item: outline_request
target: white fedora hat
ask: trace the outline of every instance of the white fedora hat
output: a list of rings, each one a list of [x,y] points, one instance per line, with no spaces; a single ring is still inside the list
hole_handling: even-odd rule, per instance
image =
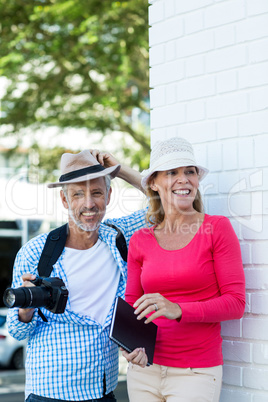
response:
[[[61,175],[58,182],[48,184],[49,188],[57,187],[61,186],[65,184],[76,183],[80,182],[94,179],[108,175],[112,178],[116,177],[120,169],[121,165],[118,164],[114,166],[108,168],[104,168],[93,156],[89,150],[85,150],[81,152],[76,154],[68,153],[64,153],[61,158]]]
[[[192,145],[188,141],[183,138],[174,137],[167,140],[161,142],[157,142],[153,147],[151,152],[150,161],[150,165],[149,169],[145,170],[141,173],[142,177],[141,183],[143,188],[146,188],[148,181],[150,177],[154,172],[161,171],[169,170],[181,167],[188,166],[194,166],[198,168],[199,181],[201,180],[208,174],[208,169],[205,168],[197,164],[195,158]]]

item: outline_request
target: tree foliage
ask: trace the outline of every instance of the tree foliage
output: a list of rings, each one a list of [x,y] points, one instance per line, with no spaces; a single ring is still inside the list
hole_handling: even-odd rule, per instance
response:
[[[133,111],[148,119],[149,114],[148,103],[148,23],[147,19],[148,9],[148,0],[130,0],[126,1],[98,0],[1,0],[1,21],[0,75],[8,78],[8,85],[6,93],[2,99],[2,125],[7,135],[23,133],[26,127],[34,131],[44,127],[55,126],[63,130],[70,127],[87,129],[89,134],[93,131],[100,131],[104,136],[115,130],[120,131],[132,137],[139,146],[132,154],[132,159],[141,164],[141,156],[150,152],[148,127],[139,120],[139,124],[133,125]]]

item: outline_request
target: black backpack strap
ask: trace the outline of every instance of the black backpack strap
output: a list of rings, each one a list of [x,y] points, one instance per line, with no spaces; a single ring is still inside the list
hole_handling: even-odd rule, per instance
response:
[[[48,234],[39,262],[38,266],[38,270],[39,276],[45,277],[49,277],[53,268],[53,266],[60,256],[65,246],[68,230],[68,223],[62,226],[53,230]]]
[[[125,262],[127,262],[127,258],[128,252],[127,244],[124,236],[120,229],[114,225],[109,223],[105,222],[106,225],[111,227],[117,231],[116,242],[116,246],[118,249],[122,258]]]

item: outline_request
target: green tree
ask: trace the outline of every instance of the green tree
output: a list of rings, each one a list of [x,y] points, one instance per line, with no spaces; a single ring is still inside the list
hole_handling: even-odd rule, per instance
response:
[[[131,136],[137,145],[134,151],[122,144],[125,155],[131,154],[132,161],[139,164],[140,169],[146,167],[149,158],[143,158],[150,152],[148,125],[149,114],[148,99],[149,82],[148,49],[148,0],[130,0],[126,1],[96,0],[0,0],[1,16],[0,75],[8,78],[8,87],[2,99],[2,111],[1,122],[6,135],[23,135],[25,128],[30,128],[33,132],[41,128],[56,126],[63,130],[70,127],[87,129],[88,133],[99,131],[103,136],[115,131],[123,132],[127,136]],[[133,124],[133,110],[140,118]]]

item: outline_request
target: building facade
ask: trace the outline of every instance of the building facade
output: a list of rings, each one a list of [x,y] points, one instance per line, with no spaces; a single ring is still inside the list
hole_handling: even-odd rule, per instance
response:
[[[268,0],[149,0],[149,15],[151,142],[176,136],[184,137],[193,144],[196,156],[200,163],[209,168],[210,173],[201,185],[207,213],[227,216],[231,221],[240,241],[246,279],[247,295],[246,313],[242,319],[223,323],[222,327],[224,362],[223,388],[220,402],[267,402],[268,396],[268,170]]]

